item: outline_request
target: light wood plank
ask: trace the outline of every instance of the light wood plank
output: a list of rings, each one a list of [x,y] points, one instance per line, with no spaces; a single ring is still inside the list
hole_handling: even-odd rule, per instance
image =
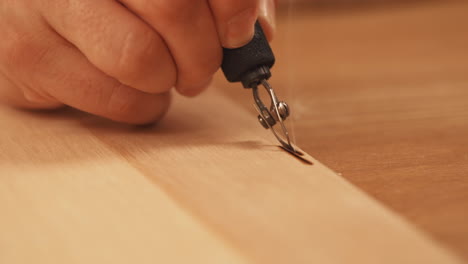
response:
[[[212,91],[195,100],[176,98],[174,107],[165,120],[153,128],[141,129],[119,125],[97,118],[69,111],[59,114],[33,114],[0,108],[0,211],[0,263],[241,263],[245,261],[255,263],[457,263],[458,259],[400,218],[355,188],[315,160],[313,166],[306,166],[277,148],[273,138],[256,123],[255,118],[222,96]]]
[[[96,138],[81,122],[87,120],[86,116],[71,112],[57,115],[32,115],[2,108],[0,112],[1,128],[0,139],[0,263],[198,263],[247,263],[244,259],[221,239],[203,226],[162,191],[123,158]]]

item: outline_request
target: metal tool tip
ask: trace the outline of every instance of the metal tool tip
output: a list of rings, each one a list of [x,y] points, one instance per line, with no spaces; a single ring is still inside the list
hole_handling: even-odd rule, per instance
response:
[[[287,103],[282,101],[279,101],[272,87],[266,80],[262,80],[262,84],[268,93],[271,100],[271,104],[270,109],[266,107],[260,98],[257,87],[253,88],[253,94],[255,102],[255,107],[259,113],[259,121],[266,129],[270,129],[274,135],[283,147],[289,151],[295,153],[296,151],[291,142],[288,131],[284,123],[284,122],[290,113],[289,107]],[[274,128],[278,121],[281,125],[282,135],[286,140],[279,136],[279,135]]]

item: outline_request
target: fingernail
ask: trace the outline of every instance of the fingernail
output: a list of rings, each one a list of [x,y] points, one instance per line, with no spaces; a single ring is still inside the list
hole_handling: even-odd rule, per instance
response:
[[[275,10],[276,12],[275,0],[262,0],[261,3],[259,16],[263,21],[264,30],[269,40],[271,40],[276,30],[276,21]],[[265,23],[267,27],[266,29],[265,27]]]
[[[243,46],[247,44],[253,38],[254,32],[254,26],[257,16],[257,10],[254,8],[250,8],[240,12],[230,19],[228,21],[225,26],[224,36],[222,36],[223,46],[227,48],[238,48]]]

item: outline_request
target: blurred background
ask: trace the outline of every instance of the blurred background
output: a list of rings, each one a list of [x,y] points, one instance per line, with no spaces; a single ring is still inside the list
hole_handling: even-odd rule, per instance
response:
[[[272,45],[277,57],[271,81],[279,96],[290,104],[292,116],[289,122],[297,145],[348,180],[425,231],[437,241],[468,260],[468,1],[380,0],[279,0],[277,35]],[[254,114],[249,92],[239,88],[239,84],[229,84],[219,75],[214,85]]]

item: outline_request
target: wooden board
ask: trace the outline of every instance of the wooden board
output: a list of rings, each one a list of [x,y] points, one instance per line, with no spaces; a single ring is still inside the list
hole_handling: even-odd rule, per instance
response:
[[[56,113],[30,113],[0,107],[0,263],[292,263],[459,263],[458,259],[401,218],[361,192],[315,160],[313,166],[305,165],[279,149],[271,135],[259,127],[254,117],[218,94],[211,92],[192,100],[177,98],[167,118],[157,126],[149,128],[128,127],[69,110]]]
[[[346,7],[323,9],[296,7],[283,11],[278,21],[278,35],[274,43],[277,59],[271,82],[288,101],[292,109],[295,137],[302,148],[360,188],[394,210],[444,244],[468,259],[468,113],[468,5],[466,1],[429,1],[428,3],[386,4],[357,8]],[[222,78],[215,85],[239,101],[245,94],[234,86],[227,86]],[[251,104],[247,101],[243,107],[250,110]]]
[[[301,31],[315,32],[309,38],[301,37],[301,44],[289,53],[292,78],[295,82],[297,99],[290,102],[297,106],[295,128],[297,141],[303,148],[357,186],[393,209],[468,260],[468,105],[468,5],[466,1],[435,2],[333,12],[310,15],[296,15],[298,27],[289,27],[289,37],[299,35]],[[300,61],[307,62],[309,68],[301,67]],[[308,54],[296,52],[304,49]]]

